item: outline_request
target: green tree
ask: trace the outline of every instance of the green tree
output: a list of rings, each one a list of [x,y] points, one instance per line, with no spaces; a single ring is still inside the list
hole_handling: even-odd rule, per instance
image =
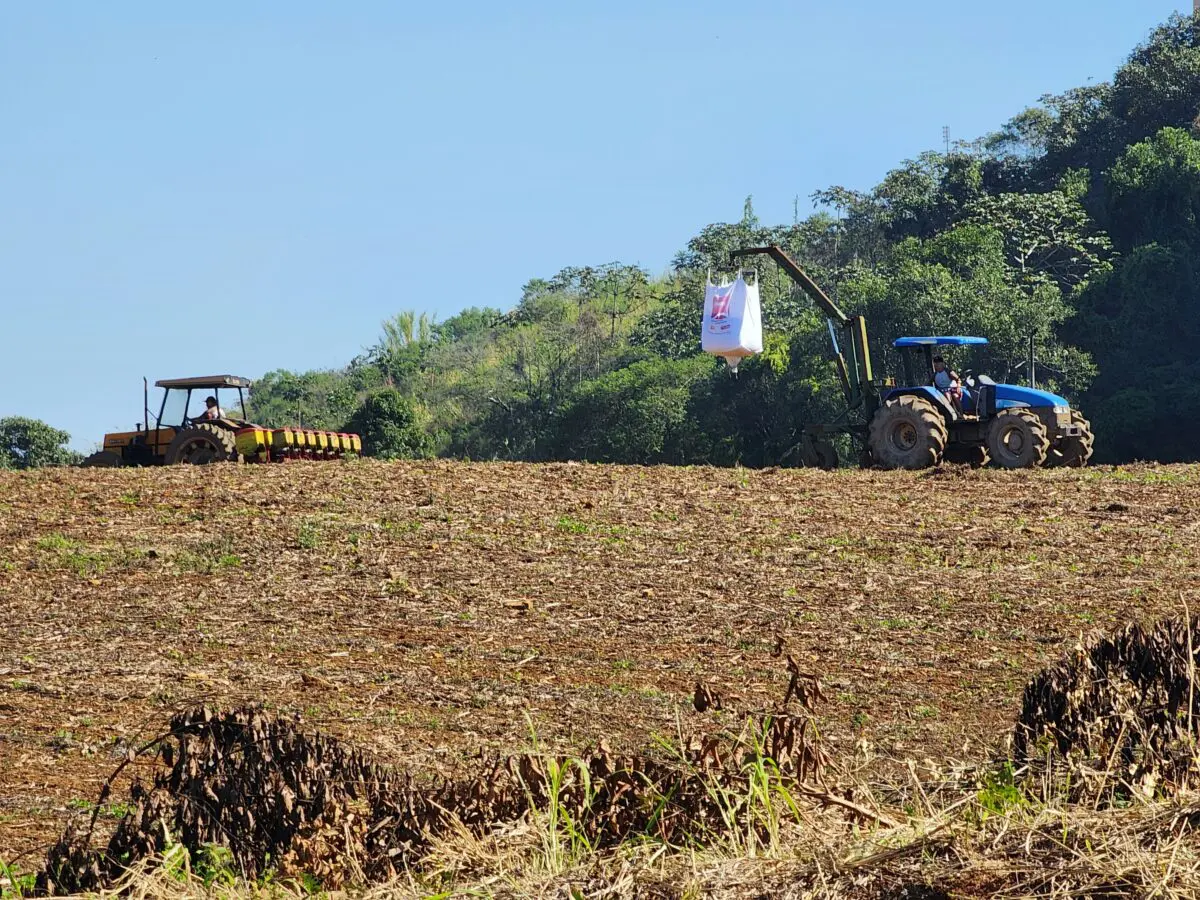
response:
[[[37,419],[13,416],[0,419],[0,469],[31,469],[49,466],[72,465],[79,461],[80,455],[67,447],[71,437],[67,432],[54,428]]]
[[[1105,81],[1055,94],[1042,95],[1037,106],[1028,108],[983,140],[984,156],[983,173],[985,187],[992,193],[1043,191],[1053,188],[1064,173],[1070,169],[1099,172],[1108,166],[1120,146],[1118,135],[1121,123],[1112,112],[1112,86]]]
[[[1180,414],[1180,410],[1194,408],[1194,401],[1200,403],[1200,384],[1196,367],[1177,362],[1166,366],[1153,365],[1146,370],[1147,377],[1120,389],[1108,396],[1093,394],[1083,400],[1096,436],[1096,461],[1112,463],[1142,460],[1168,463],[1194,461],[1197,457],[1197,442],[1200,438],[1200,429],[1187,417]]]
[[[587,382],[572,394],[556,423],[553,449],[558,457],[593,461],[647,464],[687,461],[685,448],[692,385],[712,371],[715,362],[707,357],[683,360],[652,359],[640,361]]]
[[[427,458],[432,452],[431,441],[421,424],[413,404],[395,388],[385,387],[367,396],[345,425],[343,430],[361,435],[363,441],[364,455],[387,459]]]
[[[966,207],[983,195],[982,161],[972,154],[957,151],[947,154],[927,152],[887,173],[881,183],[867,194],[838,187],[816,192],[812,197],[818,204],[845,212],[842,253],[846,259],[870,268],[883,263],[892,244],[909,237],[928,238],[960,220]]]
[[[1066,327],[1069,339],[1094,349],[1100,374],[1089,396],[1094,400],[1108,398],[1131,386],[1152,386],[1158,381],[1154,368],[1184,363],[1200,369],[1195,361],[1195,349],[1200,343],[1200,308],[1195,301],[1200,294],[1200,272],[1194,251],[1186,244],[1167,246],[1152,244],[1136,248],[1120,259],[1112,271],[1094,280],[1079,296],[1077,310]]]
[[[1113,166],[1107,175],[1110,228],[1123,246],[1129,247],[1152,242],[1170,243],[1181,240],[1200,251],[1200,142],[1179,128],[1163,128],[1152,137],[1129,147]]]
[[[436,335],[436,325],[428,314],[410,310],[401,312],[382,322],[382,332],[376,343],[367,351],[367,360],[380,371],[386,384],[395,386],[418,371],[425,353]]]
[[[984,138],[983,145],[987,153],[995,160],[1007,160],[1019,164],[1026,164],[1038,160],[1047,152],[1054,135],[1057,118],[1048,105],[1026,108],[1011,119],[997,131]],[[1049,99],[1043,98],[1044,103]]]
[[[1192,16],[1175,15],[1154,31],[1149,39],[1138,47],[1114,77],[1111,104],[1114,116],[1122,123],[1122,143],[1133,143],[1155,133],[1165,126],[1184,129],[1195,128],[1200,111],[1200,20]]]
[[[433,324],[431,330],[436,343],[451,343],[465,341],[486,333],[502,324],[505,317],[501,310],[489,307],[470,307],[440,323]]]
[[[274,370],[265,374],[254,383],[247,402],[249,419],[271,428],[297,424],[309,428],[337,430],[356,409],[361,395],[382,382],[378,370],[352,363],[347,369],[296,373],[286,370]]]
[[[666,290],[662,301],[639,318],[631,333],[630,340],[633,345],[655,355],[671,359],[683,359],[701,353],[701,319],[703,310],[704,278],[695,272],[678,276]]]
[[[1013,283],[1028,285],[1049,281],[1065,292],[1078,287],[1111,255],[1112,243],[1105,234],[1097,230],[1081,203],[1058,190],[1042,193],[1012,193],[983,197],[969,206],[966,221],[986,227],[1003,238],[1004,261]]]

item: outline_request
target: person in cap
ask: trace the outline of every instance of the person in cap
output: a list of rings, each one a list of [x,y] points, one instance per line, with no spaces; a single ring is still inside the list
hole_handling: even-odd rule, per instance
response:
[[[205,399],[206,408],[201,414],[193,419],[193,421],[211,421],[223,418],[224,414],[219,405],[215,396],[210,396]]]

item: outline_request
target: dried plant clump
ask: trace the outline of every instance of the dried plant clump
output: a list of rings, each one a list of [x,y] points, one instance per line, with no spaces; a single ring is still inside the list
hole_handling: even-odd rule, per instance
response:
[[[240,877],[254,882],[268,873],[309,875],[327,886],[388,882],[424,856],[435,839],[458,829],[479,837],[498,826],[546,809],[591,851],[610,849],[635,836],[652,838],[670,846],[699,845],[726,840],[728,830],[745,822],[759,842],[768,842],[774,822],[754,808],[755,800],[774,783],[809,806],[833,807],[854,818],[871,820],[880,816],[823,785],[829,756],[812,740],[809,714],[820,688],[789,659],[790,682],[780,711],[755,719],[741,737],[707,736],[665,758],[612,754],[604,746],[572,759],[534,753],[480,762],[475,776],[418,786],[411,777],[334,738],[305,732],[298,721],[270,716],[258,708],[244,707],[217,714],[205,706],[174,716],[166,733],[146,747],[158,768],[151,785],[134,782],[129,809],[103,850],[91,849],[95,815],[85,829],[73,824],[52,849],[39,880],[39,891],[49,894],[92,891],[116,884],[131,865],[165,854],[176,843],[195,853],[212,844],[228,847]],[[96,808],[110,797],[110,778]]]
[[[1197,654],[1200,650],[1200,622],[1193,618],[1170,618],[1148,628],[1133,622],[1111,636],[1093,638],[1059,663],[1042,671],[1027,685],[1012,740],[1015,758],[1032,763],[1034,772],[1043,772],[1048,762],[1062,777],[1070,776],[1074,798],[1091,793],[1104,800],[1178,792],[1196,784],[1197,769],[1196,743],[1200,694],[1196,680]]]

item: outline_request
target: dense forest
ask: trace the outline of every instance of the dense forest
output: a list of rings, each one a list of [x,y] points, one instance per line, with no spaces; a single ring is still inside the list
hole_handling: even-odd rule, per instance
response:
[[[773,242],[787,248],[848,312],[865,314],[884,370],[894,370],[889,341],[905,333],[981,334],[991,345],[953,363],[1024,383],[1032,337],[1039,383],[1067,395],[1094,423],[1098,461],[1200,459],[1200,421],[1187,417],[1191,396],[1200,399],[1200,279],[1200,20],[1174,16],[1136,49],[1111,80],[1047,96],[979,140],[903,162],[868,193],[833,186],[812,195],[817,213],[787,225],[760,224],[748,199],[739,222],[708,225],[686,243],[663,278],[622,263],[573,267],[527,283],[512,308],[470,308],[441,322],[407,311],[384,323],[374,346],[339,371],[268,372],[252,391],[250,415],[264,424],[357,429],[376,455],[766,465],[794,462],[800,425],[836,414],[840,396],[823,320],[791,282],[764,259],[760,264],[766,348],[731,377],[722,362],[700,354],[699,325],[706,272],[727,270],[730,249]]]

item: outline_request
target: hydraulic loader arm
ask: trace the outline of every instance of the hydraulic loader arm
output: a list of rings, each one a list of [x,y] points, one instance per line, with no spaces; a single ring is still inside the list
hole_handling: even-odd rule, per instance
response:
[[[744,248],[730,253],[731,263],[739,258],[752,255],[768,255],[795,281],[824,313],[839,326],[845,326],[850,320],[840,309],[784,250],[775,244],[763,247]]]
[[[864,407],[869,418],[879,404],[864,319],[860,316],[847,316],[782,248],[776,245],[740,249],[730,253],[731,263],[743,257],[755,255],[766,255],[773,259],[804,291],[829,319],[834,359],[849,410]],[[842,343],[838,341],[834,326],[842,332]]]

